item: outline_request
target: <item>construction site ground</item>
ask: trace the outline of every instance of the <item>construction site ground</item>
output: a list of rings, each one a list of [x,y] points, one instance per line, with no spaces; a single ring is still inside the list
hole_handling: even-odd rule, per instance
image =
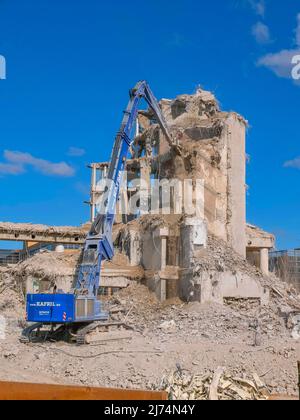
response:
[[[291,331],[287,329],[283,318],[276,315],[272,307],[259,308],[250,302],[238,306],[204,305],[197,303],[184,303],[178,300],[160,303],[146,287],[133,282],[129,288],[112,297],[108,303],[114,320],[123,320],[132,330],[125,329],[112,331],[102,334],[95,343],[81,347],[63,342],[46,342],[31,344],[20,344],[19,339],[24,323],[24,303],[19,291],[5,286],[0,291],[0,310],[7,322],[5,340],[0,340],[0,380],[55,384],[69,384],[132,389],[170,389],[170,380],[174,382],[174,373],[183,378],[193,378],[196,374],[204,383],[211,380],[218,368],[224,368],[228,378],[240,378],[248,383],[254,377],[260,380],[259,386],[262,393],[297,395],[298,389],[297,360],[300,360],[300,342],[291,337]],[[178,396],[188,399],[191,394],[185,392],[191,382],[182,379]],[[237,391],[231,395],[242,400],[244,393]],[[259,317],[261,327],[259,335],[255,326]]]

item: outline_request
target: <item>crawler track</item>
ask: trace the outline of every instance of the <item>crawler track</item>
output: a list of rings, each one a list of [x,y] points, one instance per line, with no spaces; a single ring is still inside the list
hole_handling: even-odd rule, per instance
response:
[[[97,329],[102,330],[107,330],[111,327],[116,327],[118,328],[123,327],[127,329],[132,329],[125,324],[121,322],[102,322],[98,321],[100,322],[95,322],[86,326],[85,326],[77,331],[77,335],[76,340],[77,345],[83,345],[88,344],[87,338],[89,334],[97,330]]]

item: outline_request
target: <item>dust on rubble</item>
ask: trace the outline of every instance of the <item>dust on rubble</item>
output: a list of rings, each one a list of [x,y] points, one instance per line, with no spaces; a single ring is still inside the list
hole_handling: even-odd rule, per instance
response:
[[[239,372],[234,373],[226,372],[226,368],[218,368],[215,372],[202,375],[193,375],[187,371],[182,371],[179,365],[176,371],[163,379],[163,387],[168,393],[171,400],[264,400],[268,399],[269,393],[267,387],[255,372],[249,377],[239,377]]]
[[[292,339],[283,319],[272,308],[266,307],[261,314],[266,320],[261,329],[262,342],[255,346],[257,309],[253,303],[249,312],[246,307],[222,306],[215,304],[184,303],[178,299],[161,304],[145,286],[134,282],[126,289],[111,298],[110,305],[113,320],[124,320],[134,330],[121,332],[119,340],[109,332],[104,334],[102,341],[98,344],[79,348],[62,342],[26,345],[17,342],[22,328],[15,318],[19,315],[13,311],[23,310],[24,302],[15,287],[15,282],[7,282],[7,286],[5,300],[13,303],[14,307],[1,309],[1,313],[8,317],[8,322],[5,340],[0,340],[0,379],[29,381],[42,376],[55,383],[128,388],[167,389],[171,398],[198,399],[211,399],[211,389],[218,365],[226,367],[217,384],[217,394],[219,399],[260,399],[274,393],[296,395],[297,391],[296,363],[300,356],[299,342]]]
[[[55,233],[59,235],[63,235],[65,234],[73,236],[85,237],[87,232],[84,226],[76,228],[71,226],[50,226],[38,224],[24,223],[20,223],[0,222],[0,233],[29,234],[34,234],[41,233],[39,234]]]
[[[41,378],[50,383],[129,388],[166,389],[171,399],[265,399],[270,394],[282,394],[297,395],[297,362],[300,358],[300,335],[294,333],[296,317],[300,310],[300,298],[295,290],[272,275],[267,277],[237,254],[225,243],[210,235],[208,239],[208,247],[201,256],[193,261],[195,273],[237,271],[255,278],[271,292],[269,306],[258,305],[256,300],[244,300],[228,299],[223,306],[216,304],[185,303],[178,299],[162,303],[142,284],[133,281],[128,288],[108,300],[112,320],[125,322],[132,330],[121,330],[119,338],[111,332],[103,333],[103,339],[96,345],[76,347],[64,342],[25,345],[18,342],[24,320],[24,285],[29,277],[54,281],[60,276],[74,276],[80,259],[80,252],[65,254],[43,252],[14,267],[0,268],[0,315],[6,318],[5,339],[0,340],[0,379],[41,382]],[[179,139],[183,149],[183,155],[174,157],[174,167],[164,169],[179,178],[189,176],[197,178],[197,142],[201,141],[204,150],[199,151],[212,167],[220,165],[220,154],[216,139],[220,141],[228,114],[221,112],[215,97],[210,93],[199,89],[195,95],[182,95],[171,103],[165,116],[174,138]],[[180,229],[182,216],[151,216],[147,215],[127,224],[115,226],[113,234],[116,246],[126,242],[129,232],[150,232],[160,227],[168,227],[174,231]],[[143,272],[138,268],[128,269],[129,262],[126,256],[118,253],[113,261],[104,264],[109,269],[127,268],[133,279],[143,278]],[[0,224],[0,231],[47,232],[48,226]],[[151,140],[155,133],[155,127],[151,126],[138,141],[144,142],[147,135]],[[164,170],[163,156],[157,156],[158,166]],[[70,233],[70,228],[59,228],[59,234]],[[73,234],[86,236],[82,231],[75,230]]]
[[[77,250],[66,253],[44,251],[37,254],[12,268],[11,271],[16,280],[22,282],[29,276],[36,277],[42,279],[55,280],[59,276],[70,276],[75,275],[77,266],[81,257],[81,253]]]

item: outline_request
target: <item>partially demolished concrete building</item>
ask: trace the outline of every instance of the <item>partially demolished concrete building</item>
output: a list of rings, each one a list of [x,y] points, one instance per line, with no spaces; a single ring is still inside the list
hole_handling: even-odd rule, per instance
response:
[[[116,256],[112,262],[106,262],[102,269],[101,286],[107,293],[127,287],[130,281],[143,281],[162,301],[179,296],[186,301],[215,302],[222,303],[228,299],[256,299],[261,303],[268,302],[268,291],[264,286],[263,278],[269,274],[268,260],[269,250],[273,248],[275,239],[272,235],[246,223],[246,138],[247,120],[233,112],[222,112],[214,95],[200,89],[193,95],[182,95],[173,100],[161,100],[161,108],[177,147],[169,145],[150,111],[144,110],[139,112],[136,134],[127,165],[113,231]],[[24,241],[27,245],[22,252],[26,254],[29,243],[48,243],[78,247],[82,244],[89,229],[89,224],[80,228],[0,223],[0,240]],[[91,194],[91,221],[96,217],[98,203],[103,201],[108,163],[95,163],[91,165],[92,171]],[[52,285],[53,279],[42,268],[35,270],[35,275],[25,279],[27,291],[40,291]],[[54,282],[66,292],[71,288],[73,275],[65,276],[62,269],[63,278]],[[47,255],[32,261],[36,265],[47,265]],[[27,273],[26,262],[20,269]],[[78,264],[79,253],[74,259]],[[72,272],[77,273],[74,265]]]
[[[172,135],[180,146],[180,150],[171,148],[156,122],[152,113],[148,111],[140,111],[138,120],[136,137],[131,151],[132,157],[128,160],[126,178],[115,226],[115,245],[128,256],[131,265],[140,267],[145,271],[144,281],[157,295],[162,300],[178,296],[188,300],[223,302],[226,298],[253,298],[265,302],[269,297],[258,277],[268,274],[268,252],[274,245],[274,236],[246,223],[246,135],[247,121],[241,116],[233,112],[222,112],[216,99],[212,93],[200,89],[193,95],[182,95],[173,100],[161,100],[161,106]],[[199,184],[203,187],[203,207],[195,205],[195,211],[189,212],[182,206],[185,192],[170,188],[167,201],[160,196],[159,203],[153,207],[149,193],[156,181],[175,180],[185,183],[188,179],[194,205],[197,200],[196,194]],[[108,163],[92,163],[91,218],[95,216],[97,203],[103,192],[98,180],[105,179]],[[246,257],[261,269],[254,271],[244,265]],[[132,198],[139,196],[137,208],[131,213]],[[226,256],[229,252],[232,259],[228,262]],[[163,187],[160,183],[160,192]]]

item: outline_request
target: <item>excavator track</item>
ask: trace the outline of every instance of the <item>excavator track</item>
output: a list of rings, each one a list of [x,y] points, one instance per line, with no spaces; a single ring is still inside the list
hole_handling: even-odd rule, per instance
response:
[[[42,323],[36,323],[24,329],[20,338],[19,341],[24,344],[41,341],[51,340],[55,341],[55,340],[63,338],[66,334],[67,330],[63,324],[56,329],[52,328],[51,330],[43,330],[44,324]]]
[[[86,326],[82,328],[77,331],[76,342],[78,346],[89,344],[87,338],[89,334],[97,330],[98,328],[103,330],[103,329],[107,331],[110,328],[115,327],[120,328],[122,327],[126,329],[132,329],[132,328],[122,322],[104,322],[98,321],[100,322],[95,322]]]
[[[36,323],[24,329],[20,338],[20,342],[24,344],[28,344],[28,343],[32,342],[32,336],[33,332],[42,328],[43,324],[41,323]]]

